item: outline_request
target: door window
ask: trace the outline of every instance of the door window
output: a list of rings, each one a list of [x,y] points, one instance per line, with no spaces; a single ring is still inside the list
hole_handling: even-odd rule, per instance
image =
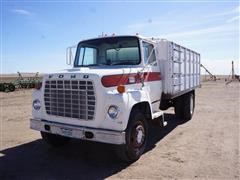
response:
[[[149,43],[145,42],[143,42],[144,56],[144,60],[145,64],[147,63],[149,64],[155,62],[156,62],[155,50],[154,49],[153,45]],[[155,63],[154,65],[156,65]]]
[[[90,47],[81,47],[79,50],[78,56],[77,57],[77,61],[75,63],[76,66],[86,66],[94,64],[96,64],[97,54],[97,49]],[[79,64],[76,64],[77,63]]]

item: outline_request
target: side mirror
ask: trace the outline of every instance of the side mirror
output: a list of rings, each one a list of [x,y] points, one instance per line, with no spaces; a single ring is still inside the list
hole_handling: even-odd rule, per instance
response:
[[[67,65],[71,65],[73,60],[75,56],[77,46],[75,45],[73,46],[71,46],[66,49],[66,63]]]

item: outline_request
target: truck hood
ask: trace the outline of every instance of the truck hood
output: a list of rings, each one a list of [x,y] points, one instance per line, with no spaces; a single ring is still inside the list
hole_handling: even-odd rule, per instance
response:
[[[61,70],[53,73],[51,74],[87,74],[98,75],[100,77],[108,75],[121,74],[125,74],[138,72],[136,71],[140,69],[141,68],[124,67],[120,67],[118,68],[109,66],[105,67],[101,67],[103,66],[99,67],[88,67],[74,68]]]

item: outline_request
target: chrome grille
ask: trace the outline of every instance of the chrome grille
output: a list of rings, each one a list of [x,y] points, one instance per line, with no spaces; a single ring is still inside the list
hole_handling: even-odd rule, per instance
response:
[[[88,81],[80,80],[81,81],[73,80],[49,80],[45,82],[44,97],[46,112],[47,114],[65,117],[74,118],[82,120],[93,120],[95,112],[95,95],[94,86],[92,81]]]

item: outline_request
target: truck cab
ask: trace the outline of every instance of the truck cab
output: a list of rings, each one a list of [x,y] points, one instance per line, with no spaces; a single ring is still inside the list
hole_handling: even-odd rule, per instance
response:
[[[117,154],[122,160],[129,161],[134,161],[138,159],[144,151],[146,146],[149,130],[149,123],[154,119],[159,118],[159,124],[163,126],[167,124],[164,121],[162,110],[172,106],[175,107],[175,112],[182,118],[186,118],[191,119],[193,113],[195,100],[194,95],[194,88],[198,86],[197,83],[191,87],[180,90],[176,93],[166,90],[170,84],[165,82],[171,80],[165,68],[169,68],[165,62],[169,57],[165,54],[168,49],[166,43],[157,40],[135,36],[111,36],[90,39],[79,42],[72,65],[72,68],[44,75],[42,83],[33,93],[33,103],[32,114],[33,118],[30,121],[30,127],[41,132],[42,138],[49,144],[56,147],[66,144],[70,138],[75,138],[106,143],[115,144]],[[182,105],[189,106],[187,111]]]

